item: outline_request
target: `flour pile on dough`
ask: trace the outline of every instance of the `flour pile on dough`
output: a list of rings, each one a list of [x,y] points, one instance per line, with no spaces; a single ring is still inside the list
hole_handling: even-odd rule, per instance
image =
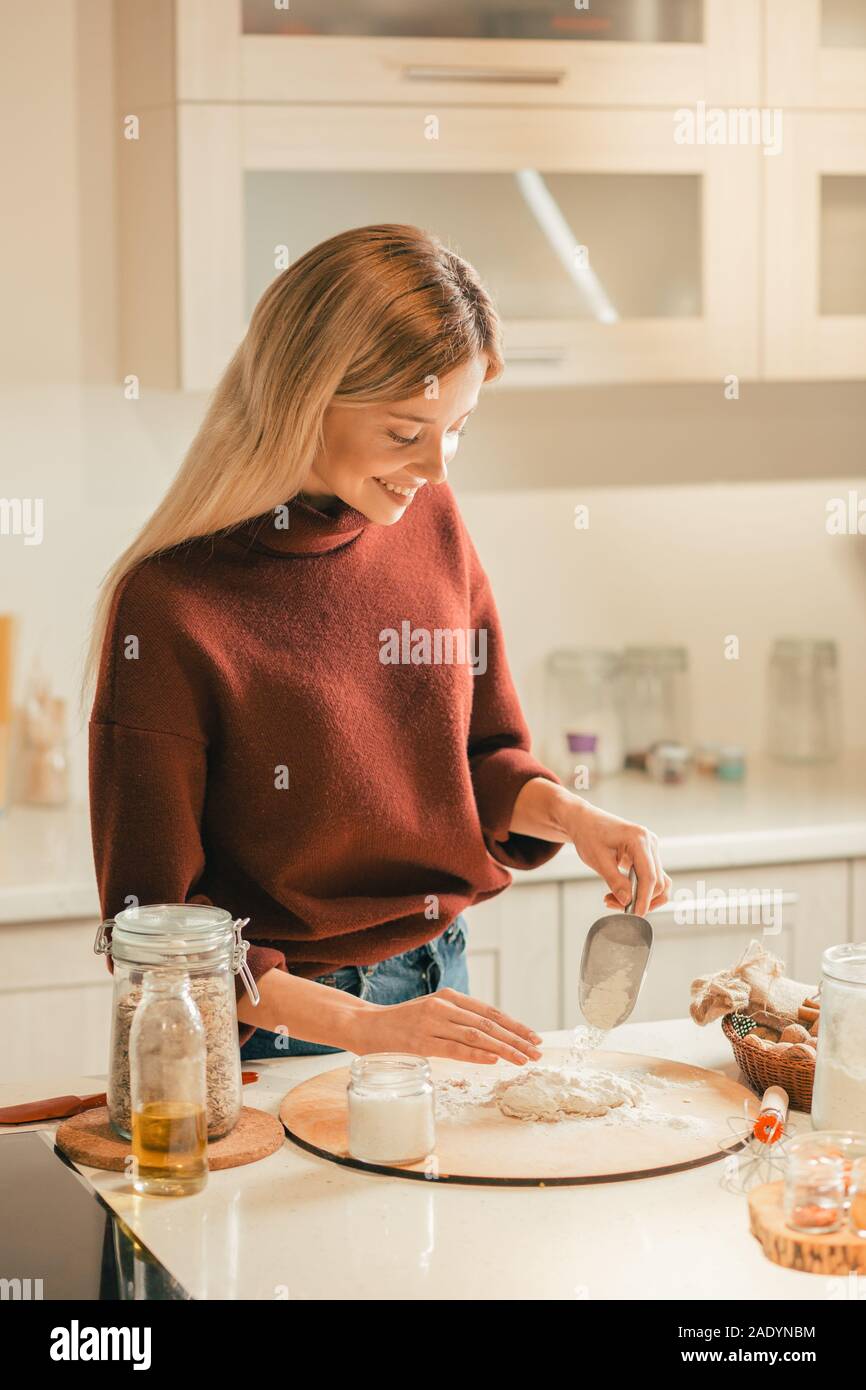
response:
[[[571,1072],[562,1069],[538,1067],[498,1083],[492,1091],[492,1097],[503,1114],[519,1119],[555,1122],[569,1116],[599,1117],[620,1106],[639,1106],[645,1100],[641,1086],[613,1072],[584,1070]]]

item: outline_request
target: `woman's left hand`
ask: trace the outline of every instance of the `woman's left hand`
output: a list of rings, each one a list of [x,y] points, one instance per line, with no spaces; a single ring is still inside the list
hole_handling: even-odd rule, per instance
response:
[[[623,910],[629,903],[632,893],[629,871],[633,866],[637,877],[637,889],[634,911],[639,917],[667,902],[672,884],[662,865],[657,836],[645,826],[626,821],[575,797],[573,808],[567,811],[564,824],[581,859],[606,882],[610,890],[603,900],[612,911]]]
[[[637,893],[634,912],[641,917],[669,899],[671,880],[662,867],[656,835],[644,826],[624,820],[598,808],[558,784],[542,778],[534,778],[524,784],[516,799],[510,827],[511,831],[551,840],[573,843],[581,859],[605,881],[609,889],[604,901],[612,911],[625,909],[631,899],[630,868],[634,867],[637,878]]]

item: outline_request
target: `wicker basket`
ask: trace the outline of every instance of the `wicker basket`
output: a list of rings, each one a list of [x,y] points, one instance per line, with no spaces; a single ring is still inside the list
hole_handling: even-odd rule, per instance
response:
[[[807,1112],[811,1110],[815,1063],[814,1059],[797,1056],[791,1058],[745,1045],[745,1040],[739,1037],[731,1022],[731,1014],[722,1017],[722,1029],[731,1046],[738,1065],[752,1088],[761,1096],[770,1085],[779,1085],[787,1092],[791,1108]]]

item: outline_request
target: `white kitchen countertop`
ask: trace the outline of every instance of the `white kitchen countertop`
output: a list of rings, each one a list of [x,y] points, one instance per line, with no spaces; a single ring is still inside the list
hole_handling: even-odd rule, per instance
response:
[[[827,1300],[844,1296],[847,1281],[785,1270],[769,1262],[749,1232],[746,1198],[721,1189],[722,1162],[656,1178],[579,1187],[511,1188],[446,1185],[361,1172],[317,1158],[287,1140],[280,1151],[259,1163],[211,1174],[205,1191],[187,1199],[138,1197],[121,1175],[81,1167],[82,1173],[192,1296],[203,1299],[308,1300],[552,1299],[691,1300],[722,1298]],[[648,1024],[626,1024],[608,1035],[611,1049],[661,1056],[737,1075],[732,1053],[717,1023],[701,1030],[689,1018]],[[321,1071],[348,1063],[346,1053],[255,1064],[260,1082],[244,1088],[245,1102],[276,1114],[282,1096],[297,1083]],[[547,1045],[567,1046],[568,1033],[545,1034]],[[32,1097],[6,1086],[2,1103]],[[792,1111],[792,1130],[808,1129],[808,1118]],[[105,1084],[93,1077],[91,1091]]]
[[[728,784],[697,776],[682,786],[657,785],[640,773],[629,772],[600,782],[589,798],[616,814],[646,824],[660,836],[664,865],[669,871],[846,858],[866,857],[866,750],[845,753],[838,762],[827,766],[797,768],[752,758],[743,784]],[[87,807],[79,805],[57,810],[15,805],[0,821],[0,923],[95,917],[100,915],[92,860]],[[592,877],[571,846],[565,846],[547,864],[531,872],[515,873],[516,884]]]

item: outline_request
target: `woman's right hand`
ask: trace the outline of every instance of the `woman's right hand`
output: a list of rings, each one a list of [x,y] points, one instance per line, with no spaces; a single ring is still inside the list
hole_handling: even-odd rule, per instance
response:
[[[403,1003],[390,1005],[369,1004],[352,1017],[356,1035],[349,1047],[357,1053],[394,1051],[480,1063],[494,1063],[502,1059],[521,1065],[541,1057],[540,1038],[533,1030],[481,1000],[448,988]]]

